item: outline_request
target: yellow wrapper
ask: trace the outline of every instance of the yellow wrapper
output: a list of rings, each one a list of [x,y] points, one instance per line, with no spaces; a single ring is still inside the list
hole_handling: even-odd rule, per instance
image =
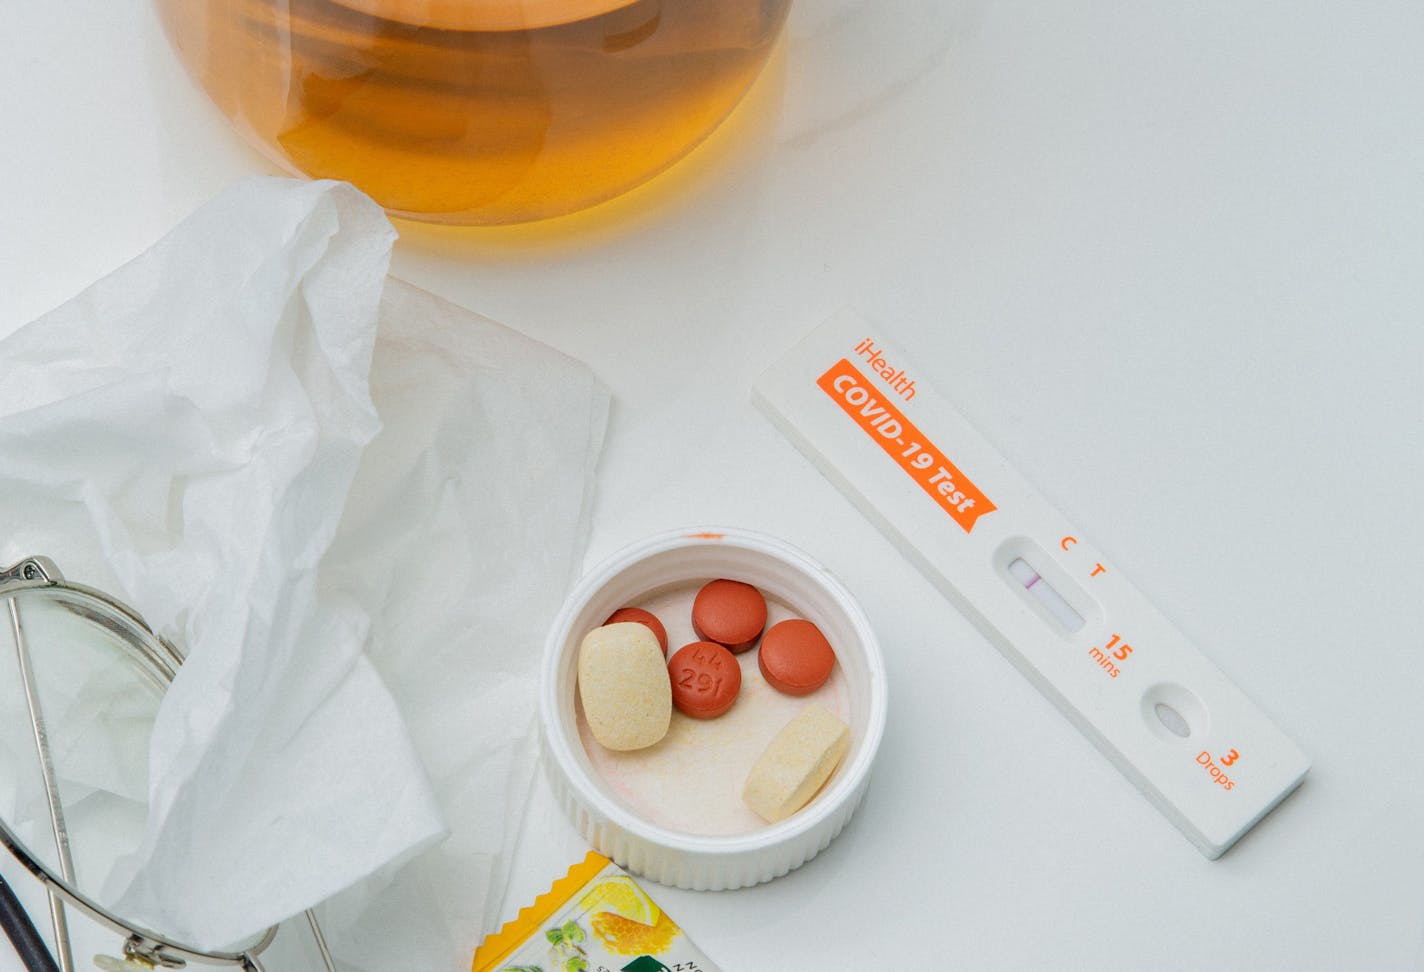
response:
[[[471,972],[720,972],[630,875],[601,855],[590,851],[582,862],[572,866],[566,875],[498,932],[488,937],[474,955]]]

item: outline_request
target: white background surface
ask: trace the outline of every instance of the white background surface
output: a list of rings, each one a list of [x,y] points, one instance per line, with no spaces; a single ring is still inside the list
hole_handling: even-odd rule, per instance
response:
[[[625,200],[559,223],[491,232],[403,227],[394,272],[589,362],[615,395],[590,544],[590,563],[632,539],[685,523],[727,523],[779,534],[829,566],[863,602],[886,651],[893,711],[869,798],[843,835],[807,867],[767,886],[719,895],[654,889],[659,901],[727,972],[817,969],[1413,969],[1424,961],[1424,513],[1424,6],[1414,2],[996,4],[926,0],[798,0],[782,50],[731,123],[682,166]],[[1303,788],[1218,863],[1206,862],[748,403],[751,379],[806,329],[848,303],[882,323],[937,387],[1305,749],[1315,765]],[[176,65],[144,1],[7,4],[1,91],[0,334],[36,317],[137,253],[231,180],[269,167],[239,141]],[[506,913],[583,853],[539,781]]]

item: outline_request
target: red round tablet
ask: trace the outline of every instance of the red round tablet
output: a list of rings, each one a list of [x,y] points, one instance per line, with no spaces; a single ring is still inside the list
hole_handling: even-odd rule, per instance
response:
[[[646,610],[630,607],[625,607],[617,610],[604,621],[604,625],[625,622],[641,623],[650,628],[655,635],[665,658],[668,653],[668,637],[665,627],[656,616]]]
[[[832,647],[816,625],[806,620],[795,619],[779,622],[768,630],[762,641],[758,657],[759,667],[766,681],[779,691],[792,695],[806,695],[818,689],[829,678],[835,662],[835,655]]]
[[[704,585],[695,597],[692,609],[692,622],[694,629],[700,638],[721,644],[733,652],[742,652],[754,646],[766,623],[767,611],[765,599],[755,587],[734,580],[720,579]]]
[[[668,666],[671,683],[673,705],[680,711],[694,718],[710,719],[724,714],[735,702],[741,686],[741,669],[739,663],[727,648],[714,642],[702,641],[686,645],[673,654]]]

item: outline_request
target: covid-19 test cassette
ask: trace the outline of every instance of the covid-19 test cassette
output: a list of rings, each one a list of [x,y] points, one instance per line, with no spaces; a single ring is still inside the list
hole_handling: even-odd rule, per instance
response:
[[[754,386],[753,399],[786,434],[1208,858],[1216,859],[1299,784],[1310,766],[1305,755],[1096,549],[1086,535],[1043,499],[915,370],[909,358],[860,317],[846,311],[820,326],[762,374]]]

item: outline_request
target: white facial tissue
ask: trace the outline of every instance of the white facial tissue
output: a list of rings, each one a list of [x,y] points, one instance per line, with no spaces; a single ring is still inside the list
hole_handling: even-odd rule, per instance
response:
[[[148,817],[140,849],[113,870],[98,897],[118,913],[189,945],[221,947],[323,901],[328,937],[344,968],[462,968],[498,900],[514,825],[532,774],[533,685],[542,631],[580,560],[593,473],[607,410],[607,394],[582,364],[385,275],[395,231],[372,201],[345,184],[255,178],[226,191],[139,258],[0,343],[0,562],[45,553],[73,580],[117,593],[188,654],[160,707],[149,751]]]

